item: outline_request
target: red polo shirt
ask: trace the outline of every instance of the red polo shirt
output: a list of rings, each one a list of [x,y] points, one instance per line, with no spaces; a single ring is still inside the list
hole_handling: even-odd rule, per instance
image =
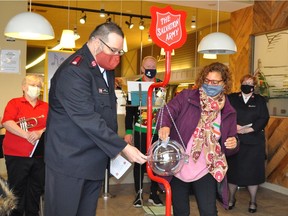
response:
[[[1,123],[3,123],[9,120],[14,120],[16,123],[21,118],[25,117],[26,119],[31,118],[37,118],[37,124],[33,127],[27,130],[30,131],[40,130],[46,127],[46,123],[48,111],[48,103],[38,100],[36,106],[34,107],[23,97],[15,98],[10,100],[7,105],[5,109],[3,118]],[[30,154],[33,148],[33,145],[25,139],[9,132],[7,129],[6,132],[5,137],[3,141],[3,149],[4,155],[16,156],[29,157]],[[35,120],[30,123],[35,124]],[[38,117],[43,116],[44,117]]]

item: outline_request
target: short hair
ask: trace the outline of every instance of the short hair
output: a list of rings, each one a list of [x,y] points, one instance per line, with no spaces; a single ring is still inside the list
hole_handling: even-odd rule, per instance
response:
[[[252,79],[253,81],[253,85],[256,86],[258,82],[258,81],[257,77],[250,74],[247,74],[243,76],[240,80],[240,83],[241,85],[244,80]]]
[[[116,23],[112,22],[106,22],[97,26],[91,34],[90,33],[89,40],[93,39],[91,38],[99,37],[105,40],[110,33],[115,33],[124,38],[124,34],[122,30]]]
[[[43,82],[43,77],[41,75],[29,74],[30,75],[26,75],[23,80],[22,82],[22,86],[26,85],[27,81],[30,80],[35,81],[39,83],[40,83],[42,89],[44,83]]]
[[[157,63],[157,59],[155,57],[151,56],[148,56],[144,57],[142,61],[142,66],[144,62],[149,59],[153,60],[156,64]]]
[[[232,86],[232,78],[231,73],[228,67],[225,65],[219,62],[214,62],[209,65],[205,66],[198,75],[195,82],[198,87],[201,87],[209,72],[217,72],[221,73],[221,76],[224,83],[225,83],[224,88],[224,93],[226,94],[230,93]]]

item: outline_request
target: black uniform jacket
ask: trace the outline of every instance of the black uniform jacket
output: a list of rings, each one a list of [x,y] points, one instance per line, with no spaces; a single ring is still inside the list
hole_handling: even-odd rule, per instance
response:
[[[48,166],[58,172],[74,177],[95,180],[103,179],[109,158],[115,157],[127,144],[117,134],[117,126],[116,97],[114,89],[114,71],[107,71],[108,87],[93,57],[86,44],[82,48],[68,58],[58,69],[51,80],[51,86],[49,92],[49,113],[47,123],[45,161]]]
[[[230,101],[232,105],[235,109],[237,113],[237,124],[243,126],[252,123],[252,127],[254,130],[254,132],[245,134],[238,134],[239,138],[242,143],[254,145],[265,142],[264,129],[268,122],[269,118],[269,114],[265,98],[258,94],[253,94],[245,105],[241,92],[237,93],[233,93],[228,96]]]

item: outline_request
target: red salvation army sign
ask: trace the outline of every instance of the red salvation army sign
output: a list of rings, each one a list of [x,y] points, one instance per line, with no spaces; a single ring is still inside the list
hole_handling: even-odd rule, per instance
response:
[[[185,26],[186,12],[182,11],[177,11],[173,10],[170,6],[163,8],[159,8],[152,6],[150,10],[152,17],[152,22],[150,28],[150,36],[155,44],[163,48],[170,51],[180,47],[186,42],[187,36],[186,30]]]

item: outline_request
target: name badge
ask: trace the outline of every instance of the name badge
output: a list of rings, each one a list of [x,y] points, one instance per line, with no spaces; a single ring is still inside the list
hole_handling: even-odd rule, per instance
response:
[[[100,94],[109,94],[109,93],[108,89],[103,88],[99,88],[98,91]]]
[[[248,107],[256,107],[256,105],[248,105]]]

